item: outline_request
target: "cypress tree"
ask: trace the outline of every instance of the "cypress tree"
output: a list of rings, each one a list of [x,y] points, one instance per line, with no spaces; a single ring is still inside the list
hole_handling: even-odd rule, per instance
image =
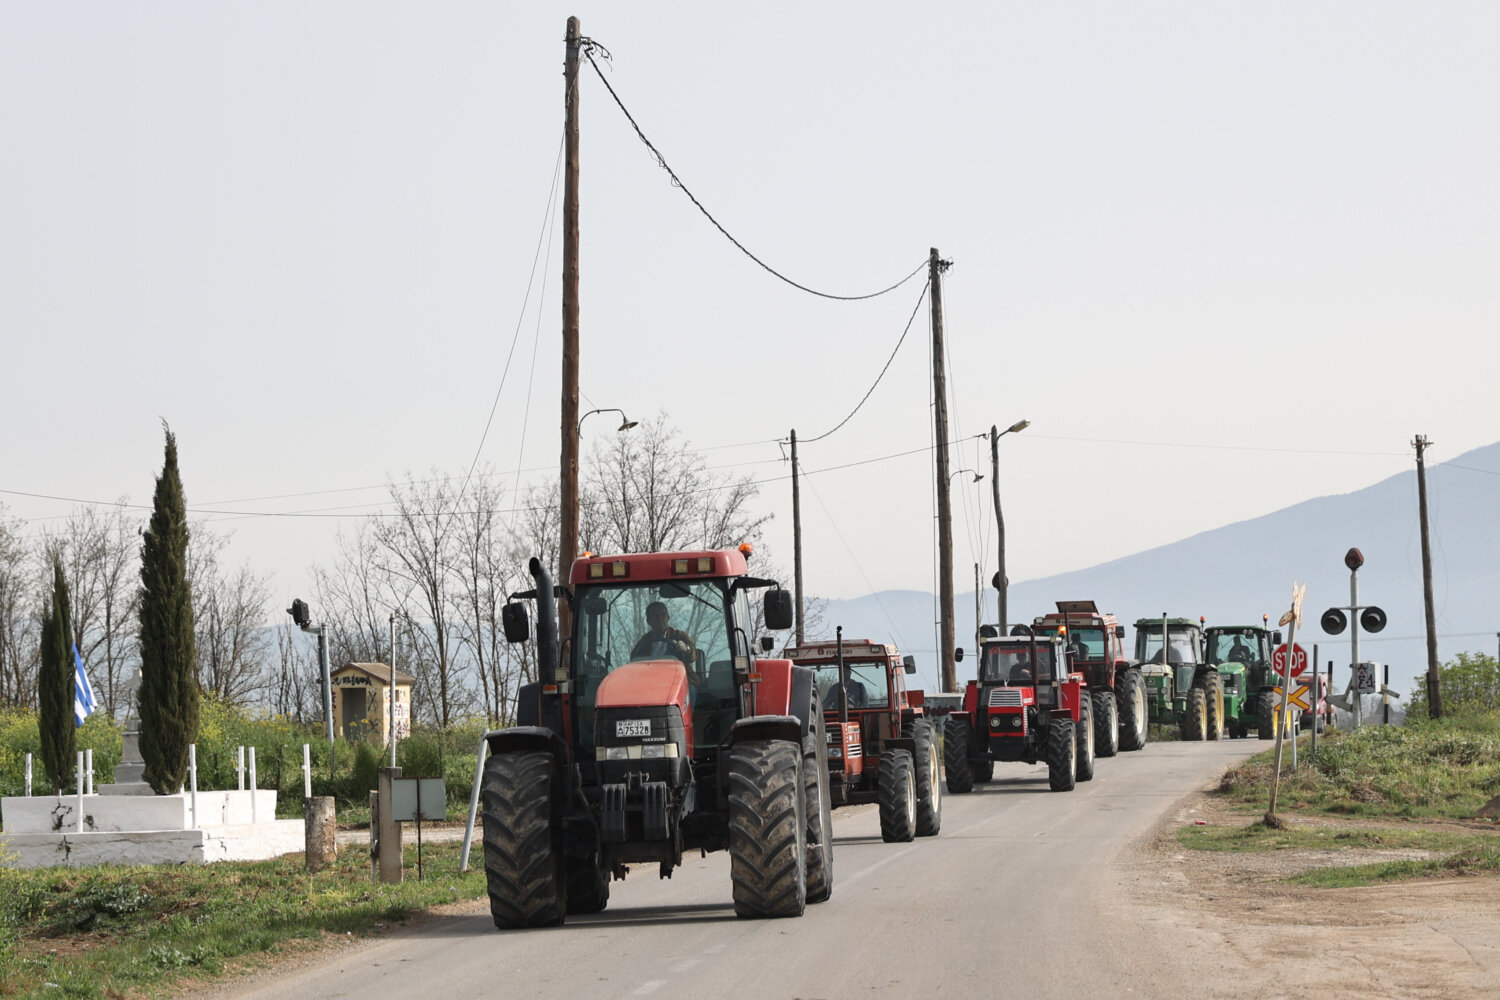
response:
[[[188,526],[174,434],[166,428],[165,460],[161,475],[157,477],[151,519],[143,537],[139,610],[140,626],[141,682],[138,692],[139,746],[145,766],[143,776],[157,794],[176,794],[186,778],[189,746],[195,741],[199,723],[199,690],[195,673],[194,623],[187,569]]]
[[[54,577],[50,603],[44,608],[38,679],[39,729],[43,767],[57,794],[66,793],[74,783],[76,767],[76,741],[74,709],[75,685],[75,670],[71,652],[72,645],[70,599],[60,560],[53,556]]]

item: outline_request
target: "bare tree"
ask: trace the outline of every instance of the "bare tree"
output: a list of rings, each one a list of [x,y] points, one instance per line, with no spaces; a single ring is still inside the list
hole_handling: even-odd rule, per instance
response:
[[[264,691],[274,674],[269,640],[264,631],[270,598],[268,580],[254,574],[246,564],[226,573],[215,564],[210,572],[203,573],[194,591],[198,683],[204,692],[213,694],[229,704],[247,705]]]
[[[301,723],[321,716],[319,669],[315,653],[309,650],[308,644],[299,641],[300,632],[288,622],[275,629],[276,663],[268,683],[268,703],[273,713]]]
[[[688,451],[677,429],[669,426],[663,413],[629,433],[618,435],[608,449],[596,450],[589,464],[589,479],[581,492],[581,503],[591,511],[581,520],[581,536],[590,550],[605,552],[649,552],[731,547],[744,542],[757,543],[770,514],[755,514],[749,506],[759,491],[748,476],[714,475],[699,453]]]
[[[395,508],[391,515],[376,522],[374,534],[377,545],[377,565],[402,587],[412,587],[422,598],[430,626],[415,633],[418,649],[426,652],[418,657],[418,665],[431,670],[434,690],[427,692],[427,702],[435,695],[435,722],[446,729],[454,715],[454,708],[464,693],[452,656],[449,616],[452,604],[452,567],[456,562],[454,550],[455,520],[459,510],[459,498],[449,481],[436,472],[428,481],[418,482],[408,474],[405,483],[392,483],[390,489]],[[426,678],[418,671],[418,688],[426,686]]]
[[[129,516],[122,504],[105,510],[87,506],[71,516],[59,532],[44,535],[43,550],[61,560],[71,585],[72,618],[75,642],[106,711],[113,715],[124,685],[136,663],[139,535],[143,520]]]
[[[376,539],[376,526],[371,522],[364,522],[352,536],[338,533],[333,566],[328,569],[316,568],[314,574],[318,601],[313,615],[327,630],[330,660],[334,669],[347,662],[378,662],[390,654],[387,650],[390,616],[398,605],[389,574],[382,564],[381,551]]]
[[[0,504],[0,707],[36,707],[36,671],[38,663],[39,633],[35,614],[41,600],[32,563],[20,532],[21,522],[8,519]]]

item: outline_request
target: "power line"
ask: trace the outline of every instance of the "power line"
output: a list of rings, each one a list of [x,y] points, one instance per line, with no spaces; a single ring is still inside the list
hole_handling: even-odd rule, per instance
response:
[[[773,276],[793,287],[818,297],[841,301],[859,301],[875,298],[899,288],[922,270],[928,264],[925,259],[907,275],[892,285],[870,293],[858,295],[839,295],[816,290],[800,283],[779,272],[753,253],[723,227],[687,187],[668,164],[662,154],[646,136],[640,126],[602,72],[594,58],[595,50],[608,61],[611,57],[607,50],[591,39],[580,39],[584,54],[608,92],[647,149],[651,152],[657,163],[670,177],[673,185],[681,190],[718,231],[744,254]]]
[[[524,296],[503,371],[478,446],[459,492],[464,490],[478,462],[491,427],[505,385],[535,281],[537,266],[541,258],[544,238],[550,247],[549,233],[563,159],[565,136],[561,138],[549,194]]]
[[[927,295],[930,285],[930,278],[921,293],[902,333],[886,362],[874,382],[851,412],[846,417],[830,430],[821,435],[807,439],[803,444],[810,444],[827,438],[847,424],[864,405],[879,385],[907,336],[910,330],[915,317]]]

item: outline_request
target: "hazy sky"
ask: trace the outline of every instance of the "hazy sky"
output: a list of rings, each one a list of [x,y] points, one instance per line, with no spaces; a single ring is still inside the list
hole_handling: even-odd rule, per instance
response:
[[[190,507],[270,514],[213,518],[281,596],[308,592],[310,564],[328,559],[336,531],[383,504],[388,477],[465,474],[516,344],[481,462],[511,485],[552,475],[558,458],[559,233],[522,309],[557,162],[563,117],[562,36],[569,13],[614,56],[609,80],[694,193],[752,251],[799,282],[846,295],[886,286],[919,265],[933,245],[955,263],[944,283],[954,438],[1029,418],[1031,429],[1000,441],[1010,574],[1017,581],[1085,567],[1319,495],[1353,490],[1410,467],[1413,433],[1431,436],[1434,462],[1500,438],[1500,197],[1500,5],[1489,3],[601,3],[22,3],[0,3],[0,313],[4,442],[0,503],[38,533],[87,500],[149,503],[166,418],[177,433]],[[877,376],[917,301],[922,281],[857,305],[816,299],[771,279],[708,225],[641,146],[591,70],[582,78],[582,388],[588,405],[667,415],[712,466],[761,479],[773,559],[791,563],[790,488],[777,437],[817,437],[845,417]],[[885,588],[934,588],[926,306],[880,387],[845,429],[802,450],[807,589],[842,598]],[[994,571],[989,483],[954,478],[959,589]],[[951,468],[989,470],[988,444],[957,446]],[[586,449],[614,433],[608,414],[584,425]]]

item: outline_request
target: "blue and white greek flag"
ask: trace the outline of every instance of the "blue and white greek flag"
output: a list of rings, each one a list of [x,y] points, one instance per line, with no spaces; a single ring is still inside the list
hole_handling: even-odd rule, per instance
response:
[[[96,699],[76,644],[73,645],[73,653],[75,664],[75,728],[81,726],[89,715],[96,711]]]

